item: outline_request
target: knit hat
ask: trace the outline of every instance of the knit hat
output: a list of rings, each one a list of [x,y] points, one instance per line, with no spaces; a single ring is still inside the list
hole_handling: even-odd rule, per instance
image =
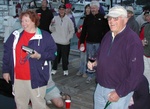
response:
[[[106,17],[105,18],[109,17],[107,16],[113,17],[117,17],[122,16],[127,17],[127,12],[125,8],[121,6],[115,6],[110,9],[109,10],[108,14],[104,16]]]

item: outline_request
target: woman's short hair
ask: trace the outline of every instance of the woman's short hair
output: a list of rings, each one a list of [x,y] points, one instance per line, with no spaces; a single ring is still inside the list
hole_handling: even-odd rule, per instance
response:
[[[84,15],[86,15],[86,8],[91,6],[89,5],[91,4],[87,4],[84,8]]]
[[[32,22],[34,22],[36,27],[38,27],[40,23],[39,21],[40,19],[38,15],[35,11],[36,10],[34,10],[29,9],[21,13],[19,19],[20,17],[20,21],[21,21],[23,16],[29,16],[29,18],[30,18]]]

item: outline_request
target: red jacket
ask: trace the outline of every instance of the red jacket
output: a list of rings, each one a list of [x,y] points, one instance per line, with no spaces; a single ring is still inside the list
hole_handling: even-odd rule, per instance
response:
[[[78,48],[80,51],[80,43],[81,45],[80,40],[81,32],[83,31],[79,32],[77,30],[76,35],[77,36],[79,40],[78,41]],[[86,42],[84,42],[84,48],[85,48],[83,52],[87,51],[86,50]],[[80,24],[79,29],[82,29],[82,25],[81,26]]]

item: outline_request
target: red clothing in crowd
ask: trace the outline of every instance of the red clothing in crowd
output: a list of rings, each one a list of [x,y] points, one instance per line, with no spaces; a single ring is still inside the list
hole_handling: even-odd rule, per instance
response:
[[[81,32],[83,31],[79,32],[77,30],[76,35],[77,36],[79,40],[78,41],[78,49],[80,49],[80,43],[81,45],[80,40]],[[84,42],[84,48],[85,48],[83,52],[87,51],[86,50],[86,42]],[[80,28],[78,29],[82,29],[82,25],[78,27]]]
[[[28,53],[22,50],[22,45],[28,46],[28,43],[31,37],[33,37],[35,33],[28,33],[25,31],[24,31],[21,38],[16,46],[16,60],[15,71],[15,75],[16,79],[26,80],[30,80],[30,74],[29,61],[27,60],[26,59],[28,55]]]
[[[141,30],[140,35],[140,39],[143,40],[144,38],[144,26]]]

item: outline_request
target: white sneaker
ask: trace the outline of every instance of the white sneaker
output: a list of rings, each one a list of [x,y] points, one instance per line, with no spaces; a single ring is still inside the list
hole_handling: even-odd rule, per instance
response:
[[[53,75],[57,74],[56,73],[56,70],[52,70],[51,73]]]
[[[65,69],[64,74],[66,76],[69,74],[67,69],[66,71]]]

